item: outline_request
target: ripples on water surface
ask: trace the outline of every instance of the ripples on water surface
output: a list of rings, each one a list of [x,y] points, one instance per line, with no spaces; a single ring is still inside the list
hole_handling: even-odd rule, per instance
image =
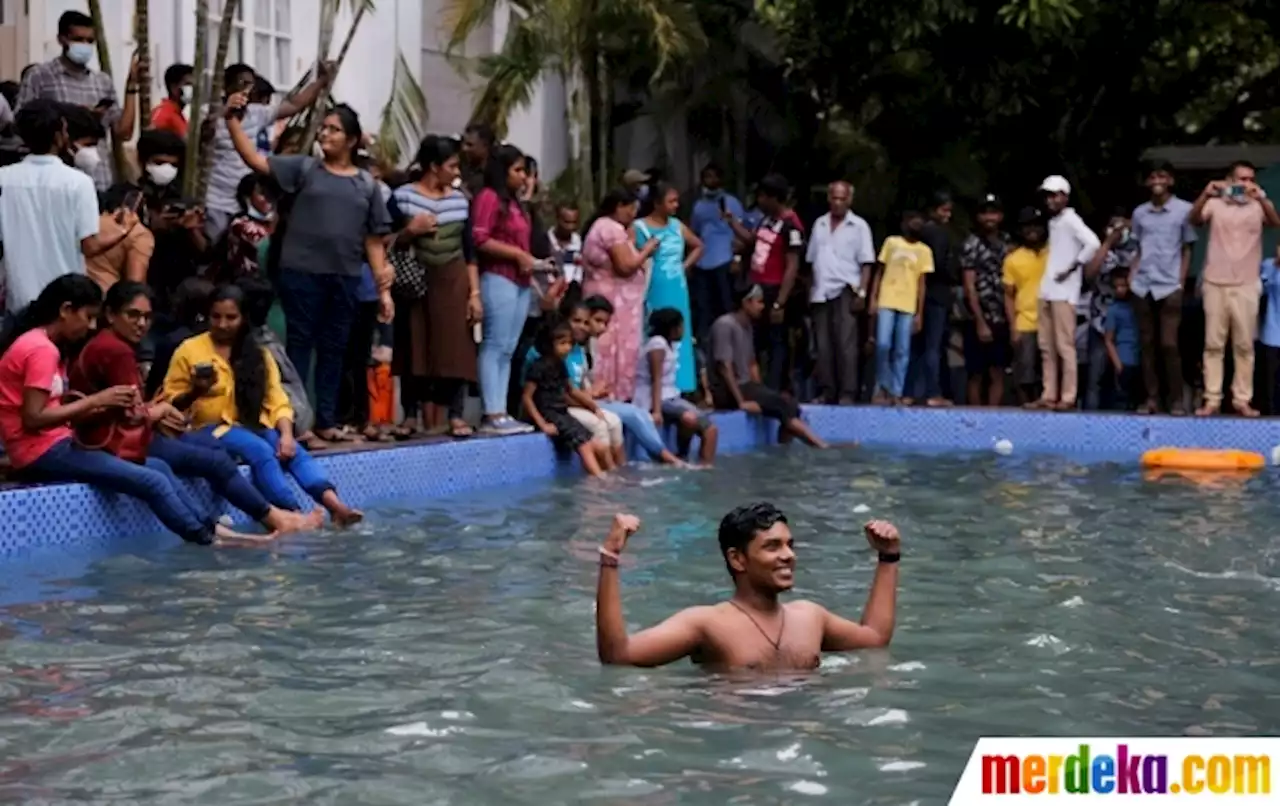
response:
[[[619,486],[574,480],[378,511],[363,535],[306,535],[277,552],[172,550],[104,559],[75,580],[51,581],[44,601],[0,609],[0,801],[33,803],[330,804],[782,803],[927,804],[944,803],[975,738],[981,734],[1218,735],[1280,732],[1277,545],[1280,486],[1269,479],[1223,485],[1145,481],[1128,467],[984,456],[916,456],[861,450],[814,453],[798,449],[727,458],[713,474],[634,469]],[[798,592],[856,618],[862,609],[872,566],[858,524],[872,515],[896,520],[906,537],[897,635],[890,651],[826,657],[820,674],[790,679],[717,679],[682,664],[662,670],[600,669],[593,654],[594,548],[614,511],[625,507],[645,519],[623,574],[628,622],[647,625],[680,607],[720,598],[728,581],[713,537],[717,518],[736,503],[772,498],[790,513],[799,551]]]

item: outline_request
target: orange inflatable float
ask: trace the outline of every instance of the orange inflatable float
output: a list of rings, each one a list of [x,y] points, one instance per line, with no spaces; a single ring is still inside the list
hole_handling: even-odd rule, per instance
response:
[[[1141,463],[1144,468],[1180,471],[1225,471],[1232,472],[1261,470],[1267,465],[1263,455],[1253,452],[1230,449],[1226,450],[1177,448],[1173,447],[1162,447],[1142,453]]]

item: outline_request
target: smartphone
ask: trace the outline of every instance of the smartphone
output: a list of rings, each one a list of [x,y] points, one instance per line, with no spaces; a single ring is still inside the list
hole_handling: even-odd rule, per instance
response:
[[[727,200],[725,196],[721,195],[718,201],[719,205],[720,212],[723,214],[727,212]]]
[[[115,105],[114,99],[105,96],[104,98],[100,99],[95,106],[96,109],[109,109]]]
[[[194,376],[199,379],[204,380],[213,378],[215,374],[215,366],[211,363],[199,363],[194,368]]]
[[[141,191],[135,190],[130,190],[125,195],[122,201],[121,208],[116,214],[115,217],[117,224],[123,225],[124,219],[124,211],[127,210],[131,212],[137,213],[143,199]]]
[[[1242,184],[1232,184],[1226,188],[1224,195],[1233,200],[1240,200],[1244,198],[1246,194],[1246,187]]]
[[[232,90],[232,94],[241,93],[247,93],[251,91],[255,82],[251,79],[247,79],[239,82]],[[241,107],[234,111],[233,116],[237,119],[243,120],[248,107]]]

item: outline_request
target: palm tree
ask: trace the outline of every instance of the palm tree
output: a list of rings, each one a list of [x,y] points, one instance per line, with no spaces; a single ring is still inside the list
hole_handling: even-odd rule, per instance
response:
[[[375,10],[374,0],[324,0],[321,10],[321,20],[317,53],[319,62],[325,61],[331,49],[337,15],[344,2],[349,3],[353,17],[327,85],[317,97],[316,101],[306,115],[306,127],[301,141],[306,149],[314,141],[323,115],[319,112],[328,108],[331,89],[362,20],[367,13]]]
[[[611,94],[610,66],[644,43],[653,55],[652,80],[656,81],[704,39],[689,0],[508,0],[513,13],[503,49],[480,60],[478,72],[487,81],[474,109],[473,118],[503,130],[512,111],[527,104],[544,71],[553,70],[565,85],[573,181],[580,200],[589,203],[595,190],[606,187],[610,179],[605,159],[597,166],[593,157],[592,119],[597,118],[596,143],[607,145],[607,108]],[[459,48],[474,29],[492,19],[500,0],[451,0],[446,10],[446,23],[451,29],[449,49]]]
[[[219,26],[217,47],[211,77],[210,103],[219,103],[224,91],[224,71],[228,51],[239,4],[239,0],[224,0]],[[213,148],[202,148],[199,154],[197,175],[194,190],[194,198],[203,199],[206,193],[208,179],[212,166]],[[197,64],[202,64],[202,58],[197,58]]]
[[[198,180],[199,155],[204,132],[204,104],[206,103],[203,76],[198,72],[194,83],[192,101],[189,107],[190,114],[183,174],[184,178],[183,193],[188,197],[196,196]],[[194,62],[199,72],[205,62],[209,15],[209,0],[196,0],[196,13]]]
[[[139,117],[143,128],[150,126],[151,108],[151,68],[149,26],[149,0],[135,0],[135,10],[134,17],[136,46],[139,54],[139,60],[137,80],[138,84],[138,99]]]
[[[109,47],[105,35],[100,0],[89,0],[88,6],[94,29],[100,70],[108,76],[112,76],[112,70]],[[126,177],[126,163],[123,145],[116,136],[111,135],[110,140],[114,175],[118,181],[123,181]]]
[[[425,95],[403,53],[398,53],[392,81],[391,94],[381,112],[379,129],[375,147],[375,156],[385,164],[399,165],[404,154],[413,155],[419,142],[426,132],[429,115]]]

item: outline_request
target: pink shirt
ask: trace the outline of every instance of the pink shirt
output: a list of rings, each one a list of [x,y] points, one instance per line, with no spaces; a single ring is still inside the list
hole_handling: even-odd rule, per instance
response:
[[[1259,282],[1262,257],[1262,235],[1265,217],[1261,203],[1254,199],[1242,204],[1216,198],[1208,200],[1201,211],[1209,226],[1209,236],[1203,273],[1203,280],[1220,285],[1242,285]]]
[[[46,405],[50,407],[60,405],[62,396],[67,388],[66,369],[57,346],[52,342],[43,328],[36,328],[20,336],[0,359],[0,438],[14,468],[19,469],[29,465],[37,460],[56,444],[73,436],[70,426],[61,425],[38,431],[27,431],[22,424],[22,403],[25,389],[32,388],[48,392],[50,396]]]
[[[473,242],[477,248],[491,240],[518,248],[526,252],[530,250],[532,229],[529,219],[517,201],[513,199],[509,202],[505,217],[501,215],[501,201],[495,191],[486,187],[478,193],[472,203],[471,216]],[[514,262],[498,260],[479,251],[478,260],[480,269],[498,274],[523,287],[530,286],[531,275],[521,273]]]
[[[609,253],[611,247],[627,240],[626,228],[611,217],[603,216],[595,221],[587,234],[583,247],[583,261],[585,265],[585,274],[588,279],[597,274],[613,273],[612,259]]]

